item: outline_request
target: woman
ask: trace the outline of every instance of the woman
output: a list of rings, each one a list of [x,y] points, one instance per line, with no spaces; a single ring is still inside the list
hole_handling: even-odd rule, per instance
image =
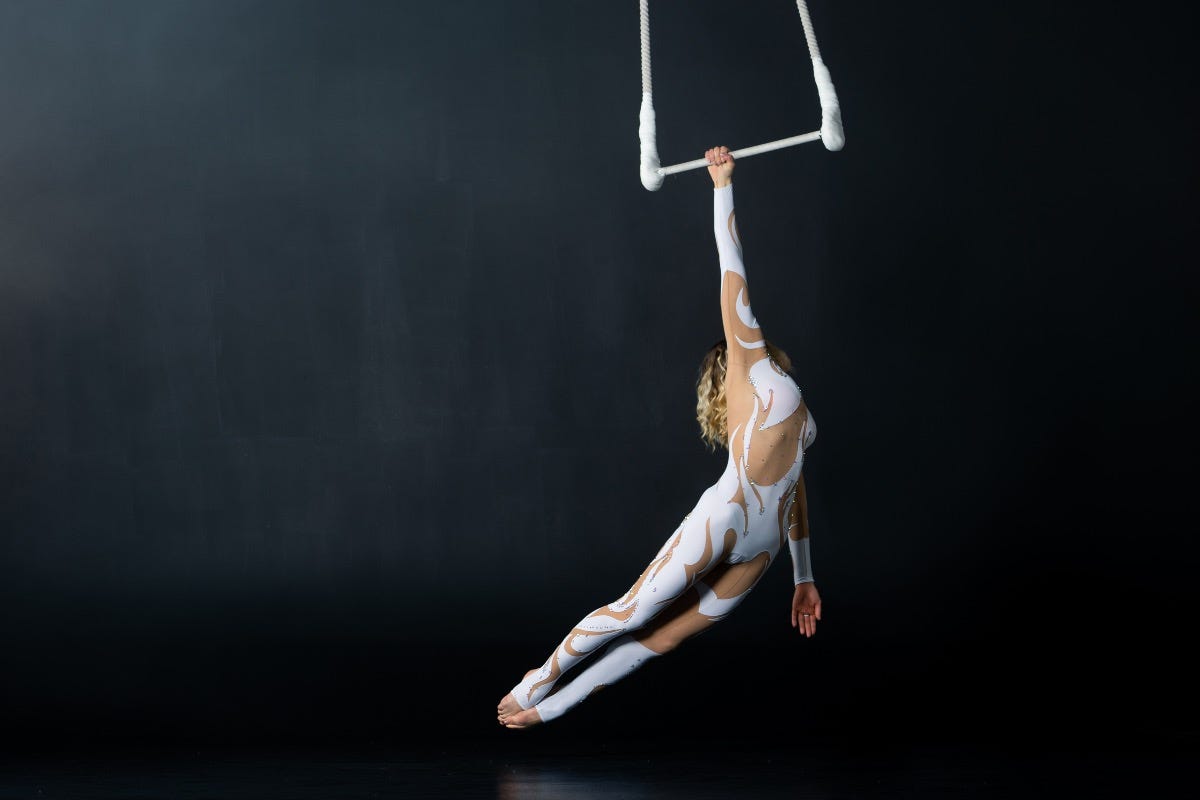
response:
[[[791,366],[786,356],[767,342],[751,310],[735,221],[732,190],[733,159],[725,146],[705,152],[714,186],[714,226],[721,272],[721,307],[725,339],[710,350],[701,367],[697,413],[706,440],[726,446],[731,455],[723,475],[704,495],[625,595],[582,618],[539,669],[531,670],[498,705],[498,721],[508,728],[523,729],[556,718],[594,692],[622,678],[650,658],[666,653],[728,615],[751,591],[787,540],[792,558],[795,588],[791,612],[792,626],[811,638],[821,614],[821,602],[811,574],[805,489],[801,470],[804,453],[817,431],[798,388],[785,371]],[[562,688],[555,685],[564,672],[607,643],[589,665]]]

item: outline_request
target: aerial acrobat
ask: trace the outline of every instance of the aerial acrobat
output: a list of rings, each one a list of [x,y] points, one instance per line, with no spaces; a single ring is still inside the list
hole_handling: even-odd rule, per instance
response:
[[[823,111],[822,130],[733,152],[726,147],[711,147],[701,159],[665,168],[658,165],[650,81],[647,0],[640,0],[643,92],[640,120],[642,184],[651,191],[660,187],[665,176],[706,165],[713,182],[713,223],[721,275],[720,300],[724,339],[712,346],[703,360],[697,384],[697,416],[705,441],[728,448],[729,456],[724,473],[705,492],[624,595],[581,618],[539,668],[529,670],[497,706],[497,719],[504,728],[522,729],[557,718],[600,689],[618,681],[654,657],[667,653],[724,618],[748,595],[787,542],[793,565],[794,590],[790,624],[811,638],[821,617],[821,599],[812,576],[806,492],[802,471],[805,453],[816,437],[816,424],[790,372],[788,355],[767,340],[752,310],[734,209],[732,179],[736,158],[821,139],[829,150],[839,150],[844,142],[837,98],[827,69],[821,60],[804,0],[798,0]],[[558,685],[563,674],[595,652],[589,664],[565,685]]]

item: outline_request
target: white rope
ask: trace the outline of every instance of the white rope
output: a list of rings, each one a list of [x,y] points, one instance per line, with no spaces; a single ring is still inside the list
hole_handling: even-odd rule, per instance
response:
[[[805,0],[796,0],[813,68],[814,77],[822,109],[822,124],[820,130],[733,151],[734,158],[750,156],[820,139],[829,151],[841,150],[845,143],[839,104],[829,71],[822,59]],[[660,166],[656,143],[656,123],[652,94],[648,0],[639,0],[642,89],[642,101],[639,115],[640,165],[641,180],[646,189],[653,191],[661,187],[665,176],[707,166],[707,161],[702,158],[666,167]]]
[[[639,12],[640,20],[641,67],[642,81],[642,94],[652,94],[650,52],[649,23],[648,0],[640,0]]]
[[[639,0],[641,51],[642,99],[639,115],[640,167],[640,175],[642,183],[647,190],[654,191],[661,187],[664,177],[660,169],[660,163],[656,145],[656,122],[652,94],[648,0]]]
[[[821,55],[817,43],[808,9],[805,0],[797,0],[797,5],[811,59],[815,61],[821,60]]]

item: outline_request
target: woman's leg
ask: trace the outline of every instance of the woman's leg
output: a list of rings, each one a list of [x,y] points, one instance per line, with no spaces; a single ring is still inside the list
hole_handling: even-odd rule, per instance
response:
[[[581,672],[568,683],[537,703],[536,708],[541,721],[547,721],[562,715],[601,689],[618,681],[644,664],[647,660],[671,651],[684,641],[701,633],[727,616],[753,589],[772,560],[771,554],[764,552],[752,560],[735,564],[720,563],[705,574],[665,611],[657,616],[640,630],[619,636]]]
[[[624,634],[641,628],[678,598],[702,576],[720,562],[734,542],[736,536],[726,523],[729,513],[719,506],[713,515],[704,515],[694,512],[685,519],[678,530],[665,544],[625,595],[585,616],[567,635],[542,666],[513,688],[512,697],[521,709],[528,709],[538,704],[550,691],[560,676],[586,656]]]
[[[723,563],[706,574],[687,596],[688,602],[669,617],[665,615],[637,633],[634,638],[660,655],[670,652],[688,639],[698,635],[725,618],[748,596],[772,562],[774,554],[763,552],[751,560],[734,564]]]

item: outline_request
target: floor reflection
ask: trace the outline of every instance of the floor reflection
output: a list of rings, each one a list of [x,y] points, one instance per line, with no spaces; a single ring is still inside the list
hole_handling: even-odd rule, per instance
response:
[[[496,780],[496,800],[610,800],[614,798],[633,800],[664,797],[663,792],[650,789],[640,781],[619,776],[607,776],[583,775],[566,769],[535,769],[515,768],[501,771]]]
[[[533,765],[507,765],[496,772],[498,800],[609,800],[617,798],[668,800],[707,800],[711,798],[747,797],[756,800],[822,800],[835,797],[896,797],[903,786],[910,782],[904,765],[875,758],[874,769],[853,766],[842,754],[755,754],[714,752],[706,757],[691,755],[648,755],[644,757],[614,757],[570,758]]]
[[[940,797],[1005,798],[1075,797],[1186,797],[1197,765],[1194,752],[1112,751],[1016,752],[1006,747],[897,747],[865,751],[841,748],[742,753],[724,752],[670,754],[648,747],[638,753],[566,752],[518,748],[498,752],[374,753],[223,753],[199,752],[113,757],[34,757],[19,761],[0,753],[0,798],[121,798],[140,797],[319,800],[353,800],[357,798],[498,798],[502,800],[662,800],[742,797],[757,800],[825,800],[829,798],[898,799]]]

